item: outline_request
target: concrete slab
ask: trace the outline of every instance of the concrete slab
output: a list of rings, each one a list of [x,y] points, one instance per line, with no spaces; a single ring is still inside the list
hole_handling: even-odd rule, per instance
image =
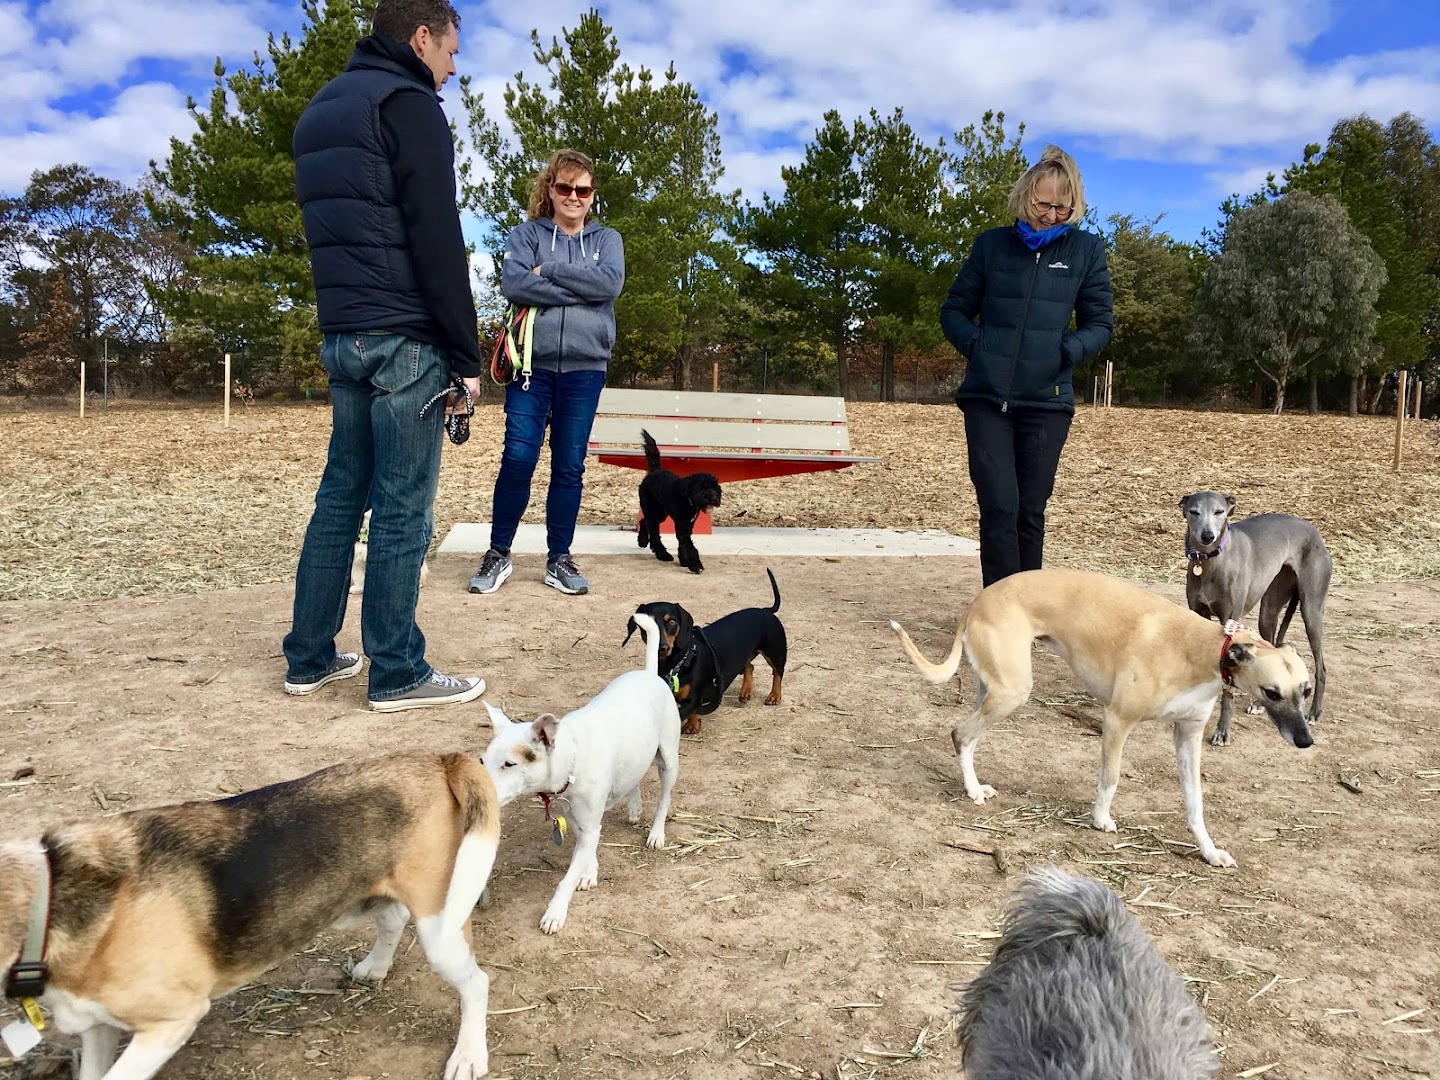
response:
[[[978,556],[979,550],[975,541],[936,530],[906,531],[879,529],[840,529],[716,527],[712,534],[696,538],[702,555],[816,556]],[[632,555],[652,557],[647,549],[638,548],[634,528],[589,525],[578,527],[572,549],[573,555]],[[456,523],[439,547],[439,554],[483,554],[489,547],[490,523]],[[511,550],[520,554],[545,554],[547,550],[545,528],[540,524],[521,524]],[[674,537],[666,537],[666,548],[675,551]]]

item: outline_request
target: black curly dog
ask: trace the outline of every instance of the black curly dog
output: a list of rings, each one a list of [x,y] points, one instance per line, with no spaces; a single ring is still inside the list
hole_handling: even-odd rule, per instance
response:
[[[693,526],[699,514],[720,505],[722,497],[720,484],[713,474],[696,473],[683,477],[662,467],[658,445],[648,431],[642,430],[648,472],[638,488],[642,515],[638,528],[637,546],[649,546],[659,561],[674,561],[660,539],[660,525],[668,518],[674,521],[680,565],[697,574],[704,570],[700,556],[691,539]]]

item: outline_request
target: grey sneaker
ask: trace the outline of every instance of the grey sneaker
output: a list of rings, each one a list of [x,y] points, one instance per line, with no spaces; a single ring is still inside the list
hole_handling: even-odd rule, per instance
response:
[[[284,693],[294,696],[301,696],[310,694],[333,682],[353,677],[361,671],[363,664],[362,656],[355,653],[337,653],[326,672],[315,680],[307,681],[292,681],[288,679],[283,683]]]
[[[513,572],[513,565],[509,556],[501,553],[492,548],[484,556],[479,568],[470,581],[468,588],[469,593],[487,594],[497,591]]]
[[[479,676],[459,678],[450,677],[432,669],[429,679],[401,696],[380,700],[371,699],[368,704],[373,711],[398,711],[468,702],[477,698],[485,691],[486,683]]]
[[[545,584],[569,595],[580,595],[588,592],[588,582],[580,572],[569,553],[548,561],[546,571]]]

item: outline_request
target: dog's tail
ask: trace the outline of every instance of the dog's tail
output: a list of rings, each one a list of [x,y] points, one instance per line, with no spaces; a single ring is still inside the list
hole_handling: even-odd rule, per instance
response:
[[[452,753],[441,756],[447,782],[461,812],[462,831],[467,834],[474,833],[499,835],[499,803],[493,781],[485,768],[472,754]]]
[[[778,612],[781,606],[781,598],[777,583],[772,571],[767,566],[767,574],[771,583],[774,601],[771,612]]]
[[[956,674],[964,654],[964,635],[963,630],[957,632],[951,652],[943,662],[938,664],[930,662],[916,647],[906,631],[897,622],[892,620],[889,625],[897,634],[904,650],[925,679],[932,684],[941,684],[946,682]]]
[[[642,634],[646,646],[645,671],[658,676],[660,634],[658,626],[651,615],[637,611],[629,620],[628,630],[625,640],[627,644],[631,634],[638,628]]]
[[[1275,644],[1283,643],[1294,614],[1300,601],[1300,592],[1298,587],[1294,587],[1291,592],[1286,609],[1277,627],[1275,638]]]
[[[647,465],[647,472],[653,472],[662,469],[659,447],[655,440],[648,431],[642,429],[641,433],[644,446]]]

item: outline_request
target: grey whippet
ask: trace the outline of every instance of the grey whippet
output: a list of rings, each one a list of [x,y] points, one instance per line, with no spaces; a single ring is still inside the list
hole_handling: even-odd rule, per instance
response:
[[[1281,646],[1297,605],[1300,609],[1314,661],[1314,696],[1310,711],[1311,725],[1321,719],[1326,676],[1323,648],[1323,612],[1332,572],[1332,559],[1315,525],[1293,515],[1270,513],[1232,521],[1236,498],[1214,491],[1200,491],[1178,501],[1187,521],[1186,546],[1187,561],[1186,598],[1191,610],[1222,623],[1242,619],[1259,603],[1258,631],[1266,641]],[[1219,720],[1210,741],[1214,745],[1228,745],[1234,704],[1229,694],[1222,697]]]
[[[1110,810],[1119,780],[1123,747],[1135,724],[1152,718],[1171,722],[1186,816],[1201,857],[1214,866],[1233,867],[1236,860],[1213,843],[1203,820],[1200,766],[1204,729],[1224,685],[1233,685],[1262,702],[1285,742],[1302,749],[1313,745],[1307,719],[1313,684],[1298,653],[1290,646],[1277,647],[1237,624],[1221,628],[1182,606],[1132,584],[1097,573],[1064,568],[1048,568],[1011,575],[984,589],[971,604],[945,661],[928,662],[897,622],[890,622],[906,653],[927,681],[939,685],[955,675],[963,658],[969,662],[980,682],[975,711],[951,730],[968,797],[979,805],[997,792],[978,780],[972,758],[987,725],[1005,719],[1027,702],[1033,686],[1032,643],[1041,641],[1065,660],[1085,688],[1103,704],[1100,775],[1091,817],[1095,829],[1118,831]]]

